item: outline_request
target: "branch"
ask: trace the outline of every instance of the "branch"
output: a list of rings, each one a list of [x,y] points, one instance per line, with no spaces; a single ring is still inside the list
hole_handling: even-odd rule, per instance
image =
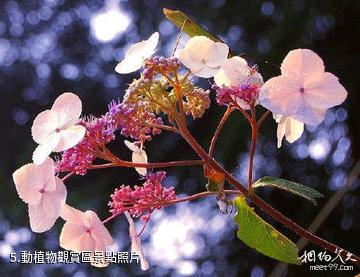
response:
[[[221,120],[220,121],[216,130],[211,141],[210,147],[208,152],[210,157],[212,157],[214,152],[215,146],[219,135],[226,121],[235,108],[229,106],[225,112]]]
[[[92,165],[87,169],[100,169],[116,167],[131,167],[136,168],[134,167],[145,168],[159,168],[172,167],[191,166],[195,166],[199,165],[201,166],[205,163],[201,160],[192,160],[176,161],[166,162],[144,163],[135,163],[119,159],[116,160],[118,161],[109,163],[96,165]]]
[[[277,221],[281,223],[289,229],[304,238],[307,239],[317,245],[334,253],[337,254],[336,251],[342,248],[319,237],[315,235],[298,225],[282,214],[270,205],[254,194],[249,195],[249,191],[238,181],[211,157],[207,155],[207,154],[192,136],[186,128],[185,130],[181,130],[184,138],[193,148],[204,161],[204,162],[210,166],[214,169],[224,174],[226,180],[237,189],[245,196],[249,198],[253,203],[270,216]],[[360,265],[360,258],[346,250],[341,251],[341,255],[345,258],[349,255],[356,259],[355,264]]]

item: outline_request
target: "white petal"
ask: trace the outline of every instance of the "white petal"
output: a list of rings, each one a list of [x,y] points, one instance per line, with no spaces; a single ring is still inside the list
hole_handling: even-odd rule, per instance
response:
[[[322,110],[330,108],[340,104],[345,100],[347,96],[347,92],[343,86],[339,83],[338,78],[334,75],[330,73],[326,73],[314,76],[310,76],[310,78],[305,79],[305,87],[304,96],[307,102],[314,107]]]
[[[189,55],[188,51],[184,48],[184,49],[178,51],[178,57],[183,64],[192,71],[195,76],[195,73],[193,72],[198,72],[204,68],[204,64],[196,59],[191,58]]]
[[[284,136],[285,136],[286,130],[286,121],[283,119],[287,117],[285,116],[277,115],[275,119],[278,124],[277,129],[277,139],[278,141],[277,146],[279,149],[282,145],[282,141]]]
[[[300,138],[304,130],[304,123],[297,120],[293,118],[289,117],[287,117],[286,121],[286,131],[285,135],[286,139],[289,143],[292,143]]]
[[[79,143],[84,137],[86,132],[86,128],[83,126],[78,125],[74,125],[74,126],[69,127],[60,131],[60,140],[57,146],[54,150],[55,152],[59,152],[64,151],[73,147]]]
[[[289,52],[282,62],[281,67],[282,76],[283,75],[293,78],[301,82],[305,76],[309,76],[321,73],[323,73],[325,69],[322,59],[313,51],[308,49],[297,49]]]
[[[218,67],[220,68],[226,62],[229,52],[229,47],[224,43],[220,42],[216,42],[211,45],[209,53],[208,52],[209,56],[206,61],[208,66],[211,67]]]
[[[53,105],[51,110],[56,112],[58,117],[59,125],[61,129],[69,127],[73,125],[78,122],[80,116],[82,111],[82,104],[80,98],[76,95],[72,93],[68,92],[60,95],[55,101]]]
[[[59,126],[58,119],[56,112],[50,110],[46,110],[37,115],[37,116],[34,120],[31,130],[32,136],[35,142],[39,144],[41,144],[45,142],[51,134],[55,132],[55,131],[58,127]]]
[[[132,154],[132,162],[135,163],[147,163],[147,159],[148,160],[146,152],[143,150],[137,150],[139,151],[134,151]],[[145,168],[135,167],[136,171],[141,175],[145,176],[147,173],[147,168]]]
[[[59,240],[60,244],[61,247],[67,250],[72,250],[78,252],[80,252],[82,248],[80,244],[81,238],[84,234],[85,230],[83,226],[71,223],[72,222],[66,222],[63,227],[60,236]]]
[[[134,252],[140,256],[141,268],[144,271],[149,269],[149,265],[146,259],[141,246],[141,242],[140,239],[137,234],[134,222],[132,218],[128,212],[124,212],[125,215],[129,223],[129,233],[131,240],[131,251]]]
[[[139,151],[140,149],[136,144],[131,142],[127,140],[124,140],[124,144],[132,151],[134,152],[135,151]]]
[[[115,70],[117,73],[122,74],[126,74],[137,71],[138,70],[143,66],[144,60],[144,59],[139,56],[139,57],[130,58],[126,58],[122,61],[116,65]]]
[[[270,79],[261,87],[259,98],[260,104],[271,111],[276,114],[289,115],[291,116],[298,112],[299,106],[304,102],[302,94],[299,89],[299,84],[295,83],[290,79],[282,76],[278,76]]]
[[[56,147],[58,144],[60,140],[60,134],[58,133],[53,133],[53,134],[49,136],[47,140],[42,144],[38,145],[38,146],[33,153],[33,159],[34,163],[39,165],[43,163],[46,159]]]
[[[214,81],[215,81],[217,85],[232,86],[237,86],[241,84],[241,80],[245,77],[250,75],[249,65],[248,67],[246,60],[240,57],[236,56],[226,60],[219,72],[214,76]]]
[[[149,39],[137,43],[133,45],[128,49],[126,53],[123,61],[122,61],[116,66],[115,71],[121,74],[125,74],[133,72],[141,68],[145,60],[150,57],[155,53],[159,38],[159,34],[160,33],[156,32],[151,35]]]

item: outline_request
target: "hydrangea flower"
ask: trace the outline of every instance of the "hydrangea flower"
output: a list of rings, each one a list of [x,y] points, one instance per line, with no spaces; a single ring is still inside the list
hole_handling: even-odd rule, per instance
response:
[[[204,36],[193,36],[187,43],[184,48],[178,52],[178,56],[182,63],[191,70],[192,73],[198,77],[207,78],[213,77],[220,69],[226,60],[228,56],[229,52],[229,47],[225,44],[221,42],[215,42],[208,38]]]
[[[141,246],[141,242],[136,230],[134,222],[132,218],[128,212],[124,212],[125,215],[129,223],[129,233],[131,240],[131,252],[135,252],[140,257],[141,269],[144,270],[144,271],[149,269],[149,265],[147,260],[146,259]]]
[[[326,110],[334,106],[341,104],[347,97],[347,93],[345,89],[339,82],[337,77],[331,73],[325,71],[324,65],[322,59],[315,53],[308,49],[297,49],[289,52],[283,61],[281,67],[281,75],[270,79],[263,86],[259,94],[260,103],[275,114],[279,114],[291,117],[306,124],[318,126],[324,119]]]
[[[69,149],[80,142],[84,136],[86,131],[85,127],[76,124],[79,120],[82,110],[82,103],[78,96],[72,93],[64,93],[57,98],[52,106],[51,110],[46,110],[40,113],[34,120],[31,131],[34,141],[39,144],[33,154],[33,162],[40,165],[49,155],[52,151],[59,152]]]
[[[288,116],[278,115],[274,115],[274,118],[278,124],[277,129],[277,137],[278,141],[277,145],[279,149],[282,145],[282,141],[285,135],[286,140],[290,143],[292,143],[301,137],[302,134],[304,130],[304,123],[297,120],[293,118]]]
[[[219,86],[228,86],[226,87],[235,86],[239,86],[247,84],[248,85],[256,85],[260,87],[263,83],[263,79],[259,72],[252,67],[249,66],[245,59],[238,56],[235,56],[226,60],[219,71],[214,77],[215,83]]]
[[[93,252],[98,251],[105,252],[109,246],[113,244],[113,240],[110,234],[94,211],[89,210],[85,212],[82,212],[65,204],[61,214],[61,217],[66,221],[62,229],[60,236],[60,246],[67,250],[71,250],[76,252],[89,251]],[[91,265],[99,267],[104,267],[108,265],[108,263],[102,260],[97,260],[93,255],[92,258]]]
[[[242,109],[250,109],[250,104],[257,104],[258,96],[260,87],[263,85],[263,80],[261,75],[254,68],[249,66],[245,59],[236,56],[226,60],[219,71],[214,77],[215,84],[213,87],[217,93],[217,102],[222,105],[231,103],[233,99]]]
[[[28,209],[31,229],[35,232],[44,232],[48,230],[52,227],[59,216],[62,208],[65,203],[67,193],[66,188],[62,181],[58,177],[54,176],[54,161],[50,158],[46,158],[44,162],[40,165],[37,165],[32,163],[24,165],[13,173],[13,179],[19,196],[24,202],[28,204]]]
[[[150,57],[156,52],[156,48],[158,44],[159,37],[159,33],[155,31],[148,40],[144,40],[133,45],[128,49],[123,60],[115,67],[115,71],[121,74],[125,74],[130,73],[136,71],[142,67],[146,59]]]
[[[132,162],[135,163],[147,163],[147,155],[145,151],[145,150],[142,149],[142,144],[140,148],[137,144],[138,143],[131,143],[130,141],[126,140],[124,142],[127,147],[132,151]],[[136,167],[136,171],[141,175],[144,176],[147,174],[147,170],[146,168],[142,168]]]

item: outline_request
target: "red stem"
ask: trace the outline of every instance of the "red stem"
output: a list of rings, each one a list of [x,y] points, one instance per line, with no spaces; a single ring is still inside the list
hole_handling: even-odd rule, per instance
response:
[[[218,125],[218,126],[215,132],[211,141],[211,142],[208,153],[209,153],[209,156],[212,157],[214,152],[215,146],[220,133],[226,121],[230,115],[234,110],[234,107],[228,107],[221,120]]]

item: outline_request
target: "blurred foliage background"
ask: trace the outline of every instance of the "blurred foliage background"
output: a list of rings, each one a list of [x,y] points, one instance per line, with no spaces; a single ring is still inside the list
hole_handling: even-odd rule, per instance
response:
[[[352,167],[360,157],[360,122],[358,85],[360,66],[360,1],[314,1],[310,0],[270,1],[247,0],[241,1],[210,0],[184,1],[52,0],[0,1],[0,123],[1,128],[0,163],[0,275],[33,276],[133,276],[137,274],[144,276],[244,276],[260,277],[268,275],[278,263],[247,247],[235,237],[236,227],[229,216],[220,214],[213,198],[168,208],[154,215],[143,236],[146,252],[152,266],[148,272],[142,272],[136,264],[111,265],[106,269],[96,269],[86,265],[25,265],[9,263],[9,253],[24,250],[34,251],[59,250],[58,237],[62,224],[60,219],[51,231],[37,235],[30,233],[26,205],[18,198],[11,176],[13,171],[30,161],[35,144],[32,140],[30,130],[33,120],[38,113],[50,107],[55,98],[63,92],[72,91],[79,95],[83,102],[84,114],[100,115],[106,111],[108,102],[113,99],[121,98],[127,86],[139,73],[119,76],[113,69],[129,46],[158,30],[161,36],[160,54],[171,55],[179,32],[162,14],[162,8],[180,9],[229,44],[234,53],[243,53],[250,62],[258,65],[265,80],[279,74],[279,65],[289,50],[297,48],[311,48],[324,59],[327,70],[337,75],[350,94],[345,104],[329,111],[325,121],[317,128],[308,128],[300,140],[290,145],[286,143],[280,150],[276,149],[276,124],[270,117],[263,126],[255,161],[256,176],[273,175],[291,179],[315,188],[325,195],[316,207],[302,199],[284,192],[264,190],[259,195],[302,226],[307,226],[332,194],[341,188]],[[74,177],[67,182],[68,203],[82,210],[94,209],[102,219],[108,216],[107,202],[114,189],[121,184],[140,184],[135,171],[126,169],[108,169]],[[359,181],[355,180],[350,190],[319,231],[319,235],[359,255],[360,206]],[[226,124],[216,150],[216,158],[242,181],[246,176],[249,129],[243,118],[235,113]],[[195,158],[194,152],[176,135],[164,133],[145,145],[151,161],[165,161]],[[169,169],[166,184],[175,186],[178,194],[190,194],[205,190],[201,167]],[[204,147],[208,147],[211,137],[224,110],[214,102],[202,119],[189,123],[192,133]],[[122,216],[110,223],[109,227],[116,240],[118,251],[128,251],[127,224]],[[351,273],[311,272],[305,266],[289,266],[285,276],[351,276]],[[130,159],[131,154],[122,143],[123,137],[119,136],[109,147],[124,159]],[[273,224],[295,241],[299,238],[265,216]],[[203,87],[210,87],[210,83],[202,81]],[[320,250],[311,244],[306,248]]]

